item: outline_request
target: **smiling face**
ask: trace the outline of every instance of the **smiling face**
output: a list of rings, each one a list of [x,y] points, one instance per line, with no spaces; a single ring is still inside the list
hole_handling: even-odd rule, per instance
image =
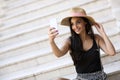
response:
[[[73,31],[77,34],[82,34],[80,33],[85,32],[85,30],[86,22],[81,18],[77,17],[73,17],[71,20],[71,26]]]

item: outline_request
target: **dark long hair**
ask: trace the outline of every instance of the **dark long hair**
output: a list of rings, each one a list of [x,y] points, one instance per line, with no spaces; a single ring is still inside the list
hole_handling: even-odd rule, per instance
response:
[[[71,20],[72,18],[69,19],[70,24],[71,38],[70,36],[71,44],[71,49],[70,54],[74,62],[75,65],[76,61],[77,60],[81,59],[81,57],[84,52],[82,41],[78,34],[75,33],[72,29]],[[83,21],[84,21],[88,24],[85,25],[85,30],[87,35],[89,35],[91,39],[94,39],[94,33],[92,29],[92,25],[90,21],[86,18],[82,17]]]

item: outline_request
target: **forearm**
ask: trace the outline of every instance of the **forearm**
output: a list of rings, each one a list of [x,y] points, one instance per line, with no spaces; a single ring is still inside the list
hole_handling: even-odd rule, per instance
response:
[[[105,43],[106,47],[107,50],[109,55],[115,55],[115,49],[113,45],[107,35],[105,33],[101,35],[103,36],[102,37]]]
[[[62,54],[61,50],[60,50],[54,41],[50,42],[51,47],[54,54],[58,57],[60,57]]]

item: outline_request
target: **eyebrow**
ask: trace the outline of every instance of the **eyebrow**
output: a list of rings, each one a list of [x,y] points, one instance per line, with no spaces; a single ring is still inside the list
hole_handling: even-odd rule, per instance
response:
[[[81,21],[81,19],[77,19],[79,20],[76,20],[76,22]],[[73,24],[73,23],[71,19],[71,24]]]

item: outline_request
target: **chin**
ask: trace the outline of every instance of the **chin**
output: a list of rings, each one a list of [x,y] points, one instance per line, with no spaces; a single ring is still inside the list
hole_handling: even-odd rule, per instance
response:
[[[80,34],[80,32],[75,32],[76,34]]]

